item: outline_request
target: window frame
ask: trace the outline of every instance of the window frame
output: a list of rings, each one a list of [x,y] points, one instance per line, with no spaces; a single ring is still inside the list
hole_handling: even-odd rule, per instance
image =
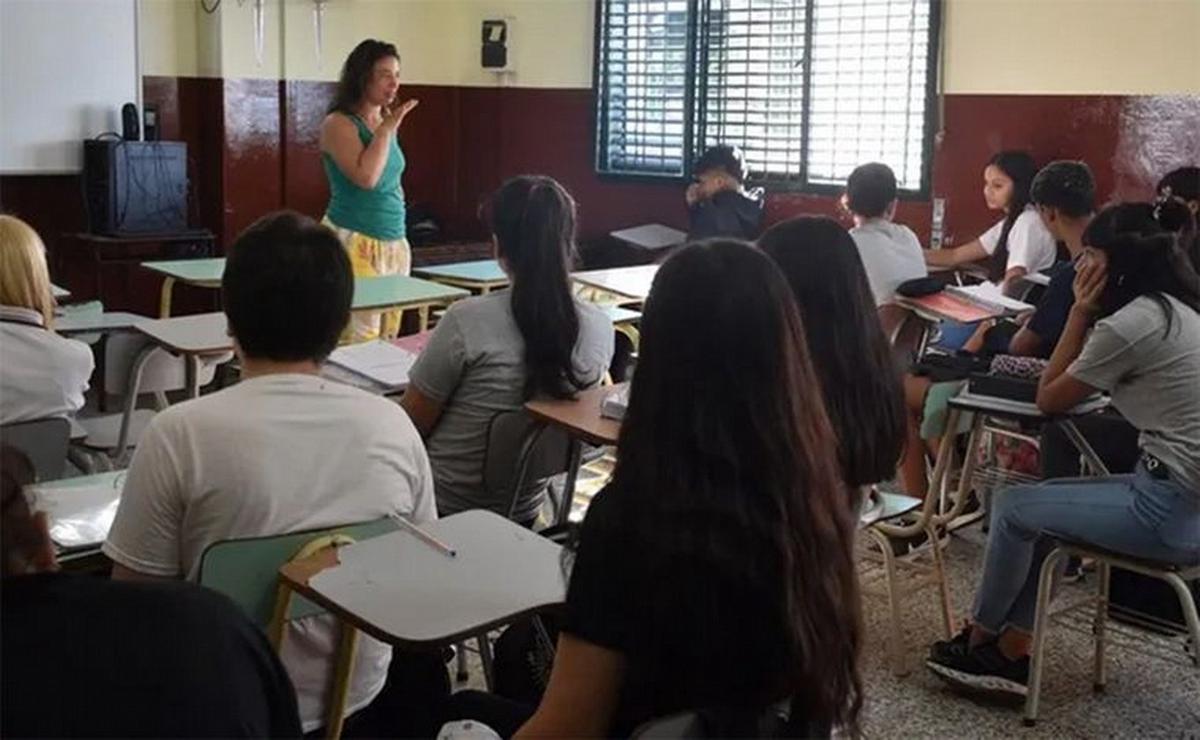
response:
[[[700,28],[701,0],[688,0],[688,43],[684,98],[684,158],[682,175],[614,171],[603,167],[607,154],[604,149],[607,138],[607,101],[602,98],[606,11],[611,0],[595,0],[591,126],[594,174],[604,182],[651,183],[685,185],[693,180],[692,166],[698,154],[694,136],[695,101],[698,90],[697,72],[700,52],[696,46],[702,33]],[[936,137],[940,127],[940,96],[939,91],[943,9],[944,0],[929,0],[929,29],[927,43],[924,120],[926,125],[922,142],[921,180],[918,189],[898,189],[898,199],[904,201],[928,201],[932,195],[932,173]],[[762,187],[769,192],[808,194],[820,196],[841,196],[844,185],[808,182],[808,139],[809,133],[812,38],[815,24],[814,0],[806,0],[803,93],[805,122],[801,132],[801,166],[797,176],[784,179],[750,177],[746,184],[753,187]]]

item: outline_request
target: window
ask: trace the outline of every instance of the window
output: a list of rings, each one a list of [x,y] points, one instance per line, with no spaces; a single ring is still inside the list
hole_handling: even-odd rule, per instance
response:
[[[601,173],[682,179],[690,176],[690,164],[703,149],[721,142],[743,148],[753,181],[820,191],[841,184],[857,164],[879,160],[893,167],[902,191],[926,192],[928,183],[939,0],[599,0],[597,35],[597,168]]]

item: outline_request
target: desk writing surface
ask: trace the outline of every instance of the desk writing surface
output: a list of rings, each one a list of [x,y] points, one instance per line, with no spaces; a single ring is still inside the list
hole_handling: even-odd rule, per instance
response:
[[[644,300],[648,295],[659,266],[654,264],[578,272],[571,274],[572,279],[585,285],[603,290],[636,300]]]
[[[189,284],[211,287],[219,286],[225,268],[225,258],[202,258],[198,259],[164,260],[143,262],[142,267]]]
[[[1036,419],[1046,419],[1051,417],[1042,412],[1035,403],[1014,400],[964,391],[948,400],[948,405],[966,411],[974,411],[987,414],[1002,415]],[[1088,414],[1106,408],[1111,400],[1103,395],[1085,400],[1060,416],[1078,416]]]
[[[69,290],[52,283],[51,286],[52,297],[55,299],[63,299],[68,297],[72,294]]]
[[[634,322],[640,320],[642,313],[614,305],[602,305],[600,307],[609,318],[611,322],[615,325]]]
[[[421,525],[422,529],[457,552],[455,558],[445,555],[404,528],[341,548],[336,553],[337,564],[315,572],[302,561],[283,567],[280,574],[301,592],[379,639],[396,644],[446,644],[565,601],[566,577],[562,566],[560,546],[490,511],[471,510]]]
[[[99,546],[107,538],[124,485],[125,471],[114,471],[30,485],[29,492],[34,510],[46,512],[51,538],[60,549],[67,550]]]
[[[682,244],[687,240],[687,233],[658,223],[652,223],[610,232],[612,237],[621,241],[643,249],[658,250]]]
[[[54,327],[57,332],[64,335],[87,333],[121,331],[135,328],[140,322],[153,320],[148,317],[126,312],[70,312],[56,319]]]
[[[170,350],[185,354],[213,354],[233,350],[233,341],[228,332],[226,315],[222,311],[197,315],[150,320],[139,323],[136,328],[160,345]]]
[[[501,268],[497,260],[489,259],[427,266],[418,268],[413,268],[412,272],[416,275],[433,280],[446,279],[481,284],[505,284],[510,280]]]
[[[459,299],[470,295],[469,291],[435,282],[402,275],[387,275],[356,278],[352,306],[352,310],[379,310],[427,305]]]
[[[601,386],[581,392],[575,400],[560,400],[540,399],[531,401],[525,404],[525,408],[534,418],[562,428],[570,435],[594,445],[614,445],[619,438],[620,422],[601,416],[601,404],[606,396],[617,391],[622,385]]]

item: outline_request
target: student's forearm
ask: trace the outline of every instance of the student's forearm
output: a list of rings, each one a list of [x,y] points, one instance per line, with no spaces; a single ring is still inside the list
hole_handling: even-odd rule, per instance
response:
[[[928,266],[939,267],[951,267],[959,264],[955,257],[956,249],[931,249],[924,252],[925,261]]]
[[[1089,329],[1092,323],[1092,316],[1076,307],[1071,309],[1063,332],[1039,381],[1039,389],[1044,388],[1061,376],[1081,352]]]

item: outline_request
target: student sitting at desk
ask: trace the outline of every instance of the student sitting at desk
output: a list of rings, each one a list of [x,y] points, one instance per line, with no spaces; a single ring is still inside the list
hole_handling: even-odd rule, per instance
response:
[[[218,392],[165,409],[151,421],[134,455],[115,520],[103,550],[114,562],[114,579],[196,579],[205,547],[220,540],[265,536],[369,521],[395,514],[419,523],[436,519],[432,473],[418,433],[402,410],[389,400],[319,377],[319,365],[333,349],[349,320],[353,288],[350,260],[334,232],[297,213],[284,212],[266,216],[241,234],[230,249],[222,282],[222,299],[243,372],[242,382]],[[385,735],[409,717],[397,711],[390,696],[400,671],[423,670],[429,679],[421,685],[436,695],[448,691],[448,677],[439,656],[402,656],[367,635],[361,635],[347,701],[348,714],[374,702],[385,705],[392,727],[384,725],[361,731]],[[320,615],[290,623],[281,656],[295,684],[305,732],[320,727],[326,716],[325,702],[339,630],[333,617]],[[378,719],[369,710],[347,719],[349,732]],[[401,696],[413,707],[427,703],[431,697]]]
[[[851,236],[837,221],[823,217],[800,217],[773,226],[759,239],[759,246],[780,266],[792,289],[803,321],[808,350],[821,384],[824,400],[840,444],[840,458],[845,482],[855,488],[891,479],[905,442],[905,418],[901,387],[890,349],[879,322],[865,272]]]
[[[725,237],[751,240],[757,236],[762,224],[764,203],[761,190],[746,191],[744,183],[747,174],[745,160],[740,148],[728,145],[718,145],[707,150],[694,164],[693,171],[696,182],[688,187],[685,197],[689,212],[688,242],[717,237]]]
[[[4,680],[0,685],[0,737],[300,737],[294,689],[267,639],[228,598],[190,584],[117,583],[88,576],[60,574],[45,514],[32,512],[22,489],[34,481],[33,465],[23,454],[8,446],[0,447],[0,569],[0,655]]]
[[[0,424],[6,424],[72,415],[83,406],[94,363],[91,349],[81,342],[59,336],[53,330],[55,305],[42,240],[30,226],[15,217],[0,214],[0,350],[4,354],[0,366]]]
[[[859,253],[877,307],[894,301],[897,286],[909,280],[926,277],[928,273],[920,243],[915,234],[906,226],[893,222],[897,203],[897,185],[894,173],[887,165],[880,163],[869,163],[856,168],[848,178],[843,203],[853,217],[855,226],[849,232]]]
[[[1022,325],[1007,321],[983,321],[962,349],[971,353],[1000,354],[1046,358],[1052,352],[1066,323],[1069,310],[1073,302],[1074,260],[1084,251],[1085,235],[1094,211],[1095,185],[1090,169],[1082,162],[1056,161],[1039,171],[1031,186],[1031,199],[1041,224],[1056,239],[1063,241],[1073,260],[1055,266],[1050,282],[1031,317]],[[904,379],[909,434],[900,472],[905,489],[910,495],[923,497],[927,488],[926,449],[936,450],[942,433],[948,398],[959,391],[963,381],[934,382],[930,377],[909,372]]]
[[[571,293],[568,273],[574,249],[576,204],[562,186],[549,177],[523,176],[508,180],[491,199],[487,212],[500,264],[511,279],[512,288],[456,302],[447,311],[411,371],[410,384],[401,402],[427,442],[436,482],[438,508],[442,516],[480,507],[508,516],[512,492],[490,496],[484,487],[484,463],[490,423],[498,413],[517,410],[536,394],[563,399],[600,382],[613,354],[614,331],[606,314],[595,305],[575,299]],[[545,494],[545,481],[533,481],[519,496],[511,518],[532,527]]]
[[[564,624],[545,696],[516,737],[625,737],[647,720],[683,711],[704,711],[711,737],[756,737],[758,720],[777,702],[791,711],[787,737],[828,736],[833,725],[854,730],[863,694],[856,660],[862,643],[859,596],[853,549],[858,514],[837,462],[837,446],[788,283],[766,256],[741,242],[715,241],[686,247],[662,265],[645,307],[641,356],[622,427],[613,481],[592,501],[582,526],[570,576]],[[494,715],[479,718],[507,734]]]
[[[1029,154],[1019,151],[1003,151],[991,158],[984,170],[984,196],[989,209],[1004,212],[1004,218],[974,240],[962,246],[924,252],[928,266],[948,268],[960,266],[990,257],[988,269],[989,280],[1001,285],[1008,292],[1021,276],[1051,267],[1056,259],[1056,245],[1054,239],[1030,203],[1029,194],[1031,183],[1037,171],[1036,163]]]
[[[1054,481],[1005,489],[995,499],[982,582],[976,598],[973,620],[955,639],[934,644],[926,665],[938,675],[959,687],[1025,695],[1037,588],[1041,564],[1053,545],[1042,533],[1051,531],[1125,555],[1181,564],[1200,563],[1200,408],[1200,279],[1173,235],[1123,235],[1097,249],[1089,246],[1079,263],[1074,289],[1076,299],[1064,332],[1039,383],[1037,405],[1046,414],[1063,414],[1099,390],[1111,393],[1113,405],[1140,431],[1141,460],[1134,475]]]
[[[1163,177],[1156,186],[1155,219],[1165,230],[1179,234],[1186,240],[1184,244],[1196,268],[1200,272],[1200,239],[1197,233],[1200,228],[1200,167],[1188,166],[1175,169]]]

